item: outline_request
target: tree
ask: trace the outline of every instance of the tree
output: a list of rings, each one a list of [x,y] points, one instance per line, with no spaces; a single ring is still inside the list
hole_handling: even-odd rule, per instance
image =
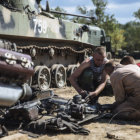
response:
[[[107,1],[105,0],[92,0],[93,3],[95,7],[95,11],[94,13],[94,9],[87,10],[87,8],[85,6],[83,7],[78,6],[77,9],[80,13],[85,15],[93,17],[93,15],[94,14],[97,14],[95,15],[94,15],[95,17],[95,19],[90,21],[92,25],[93,23],[95,25],[96,24],[100,27],[103,25],[105,16],[105,10],[107,5]],[[79,19],[78,22],[81,21],[83,22],[81,23],[85,23],[86,21],[86,19],[82,19],[82,21],[80,17],[80,21]]]
[[[106,35],[107,33],[108,35],[113,32],[114,32],[115,29],[119,27],[117,22],[115,18],[114,19],[114,15],[105,15],[104,17],[104,21],[102,25],[100,26],[106,31]]]
[[[86,7],[84,5],[83,7],[79,6],[78,5],[77,10],[81,12],[80,13],[85,15],[86,13],[87,15],[87,11],[88,12]]]
[[[112,45],[115,52],[116,53],[118,49],[121,49],[123,45],[124,47],[125,45],[125,40],[124,33],[125,31],[121,29],[119,29],[118,27],[116,28],[115,29],[112,33],[110,33]]]
[[[126,44],[127,48],[126,48],[129,52],[133,52],[135,50],[139,50],[140,52],[140,38],[139,40],[140,34],[140,23],[138,22],[131,22],[133,21],[126,23],[123,27],[124,31],[125,29],[125,35],[124,33],[125,39],[125,40],[127,43]]]
[[[85,14],[89,16],[93,16],[93,13],[97,14],[95,15],[96,19],[91,21],[90,20],[91,24],[99,26],[99,27],[104,29],[107,35],[111,36],[111,42],[113,49],[114,47],[115,52],[123,46],[125,46],[124,30],[120,29],[119,25],[117,21],[114,17],[114,15],[110,15],[105,13],[105,10],[107,5],[107,1],[105,0],[92,0],[93,3],[95,7],[95,11],[94,13],[94,9],[87,10],[87,8],[85,7],[79,7],[77,8],[78,10],[81,14]],[[83,19],[83,18],[77,21],[81,23],[86,23],[87,21],[87,19]]]
[[[73,16],[72,21],[79,23],[86,24],[90,24],[91,22],[91,20],[87,18],[75,17],[74,18]],[[89,12],[85,6],[81,7],[82,6],[78,6],[77,9],[77,11],[81,12],[79,13],[87,16],[89,16]],[[90,17],[92,17],[91,15]],[[91,13],[90,12],[90,14],[91,14]]]
[[[78,6],[77,9],[80,13],[85,15],[93,17],[93,14],[95,18],[96,16],[95,20],[91,20],[90,23],[91,24],[96,25],[104,29],[108,35],[111,31],[112,33],[115,27],[116,29],[116,25],[118,24],[115,18],[114,19],[114,15],[105,14],[105,10],[107,5],[107,1],[101,0],[92,0],[92,1],[95,6],[95,11],[94,13],[94,9],[87,10],[87,8],[85,6],[83,7]],[[81,18],[78,22],[82,21],[82,23],[86,23],[87,20],[86,19],[82,19],[81,21]],[[94,15],[95,14],[97,15]]]
[[[68,17],[66,15],[62,14],[53,14],[55,17],[64,19],[68,19]],[[66,12],[62,7],[61,9],[58,5],[54,10],[54,11],[63,12],[61,13],[66,13]]]
[[[137,10],[139,11],[134,12],[134,16],[139,19],[140,19],[140,9]]]
[[[95,22],[96,24],[97,22],[98,26],[102,25],[104,22],[105,14],[105,10],[107,5],[107,1],[105,0],[92,0],[93,3],[96,9],[95,10],[96,17]]]

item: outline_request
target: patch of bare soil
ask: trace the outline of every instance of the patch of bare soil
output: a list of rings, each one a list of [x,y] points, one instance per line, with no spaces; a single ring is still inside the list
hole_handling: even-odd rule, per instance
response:
[[[69,133],[64,133],[58,132],[60,133],[53,132],[49,132],[45,135],[41,136],[40,137],[35,139],[30,137],[28,139],[34,140],[38,139],[36,140],[106,140],[110,139],[115,140],[140,140],[140,122],[131,122],[115,120],[111,121],[111,123],[108,122],[111,120],[105,119],[95,122],[92,122],[87,125],[84,125],[84,128],[90,130],[90,134],[87,136],[77,135]],[[67,99],[69,99],[78,93],[71,87],[64,87],[66,88],[58,89],[52,89],[54,93],[58,95]],[[99,103],[103,104],[112,103],[114,102],[114,97],[100,97],[99,99]],[[118,63],[120,62],[120,59],[115,59],[115,62]],[[12,132],[9,133],[14,134],[18,132],[16,131]],[[140,62],[140,60],[135,61],[138,62]]]
[[[78,135],[67,133],[68,134],[61,133],[57,133],[55,132],[50,134],[49,132],[47,135],[40,136],[39,138],[36,139],[41,140],[86,140],[105,140],[109,139],[122,140],[140,140],[140,127],[139,125],[140,123],[132,122],[127,122],[125,121],[113,120],[110,125],[109,122],[111,120],[106,119],[95,122],[91,122],[90,124],[86,125],[83,127],[89,130],[90,130],[90,134],[87,136]],[[71,87],[66,87],[68,88],[58,89],[53,89],[54,93],[60,96],[68,99],[73,97],[76,93],[76,91]],[[100,97],[99,101],[101,104],[112,103],[114,102],[114,97]],[[34,138],[29,138],[32,139]]]

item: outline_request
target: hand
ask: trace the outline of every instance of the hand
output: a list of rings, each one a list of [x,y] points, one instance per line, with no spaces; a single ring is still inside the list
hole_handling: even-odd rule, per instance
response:
[[[91,92],[87,95],[89,96],[86,96],[85,100],[87,104],[88,103],[91,101],[89,100],[91,100],[95,97],[97,96],[96,92]]]
[[[80,93],[80,94],[84,100],[88,95],[88,91],[82,90]]]
[[[87,103],[89,103],[91,99],[91,95],[87,95],[89,96],[86,96],[85,101]]]

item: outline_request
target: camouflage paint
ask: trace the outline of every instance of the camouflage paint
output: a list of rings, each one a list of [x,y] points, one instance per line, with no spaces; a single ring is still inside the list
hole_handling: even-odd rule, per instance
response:
[[[51,18],[46,15],[42,14],[40,11],[39,5],[36,2],[36,0],[11,0],[11,2],[13,2],[15,7],[19,9],[21,11],[14,11],[7,8],[2,5],[0,5],[0,35],[10,35],[32,37],[43,38],[54,39],[71,40],[85,43],[90,44],[96,46],[100,46],[101,44],[101,29],[95,26],[88,26],[90,31],[86,31],[81,34],[77,35],[77,31],[79,33],[82,26],[81,24],[75,23],[65,20],[55,18]],[[34,14],[30,13],[34,11]],[[29,5],[28,7],[26,6]]]

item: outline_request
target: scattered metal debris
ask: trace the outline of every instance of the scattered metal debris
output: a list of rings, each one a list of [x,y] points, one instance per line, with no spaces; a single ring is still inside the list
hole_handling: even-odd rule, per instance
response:
[[[29,86],[28,82],[33,74],[34,74],[33,65],[30,55],[25,55],[18,52],[13,51],[0,48],[0,125],[0,137],[8,135],[8,130],[5,128],[11,126],[15,129],[21,130],[25,133],[27,132],[31,135],[36,137],[42,133],[46,133],[50,130],[61,131],[66,131],[71,132],[75,134],[79,134],[88,135],[90,131],[89,131],[80,125],[88,122],[93,121],[109,116],[111,114],[107,110],[111,109],[109,105],[102,105],[96,104],[92,105],[86,103],[86,101],[82,99],[81,95],[76,95],[71,99],[67,99],[61,98],[54,94],[52,90],[42,91],[38,90],[38,88],[32,87]]]

